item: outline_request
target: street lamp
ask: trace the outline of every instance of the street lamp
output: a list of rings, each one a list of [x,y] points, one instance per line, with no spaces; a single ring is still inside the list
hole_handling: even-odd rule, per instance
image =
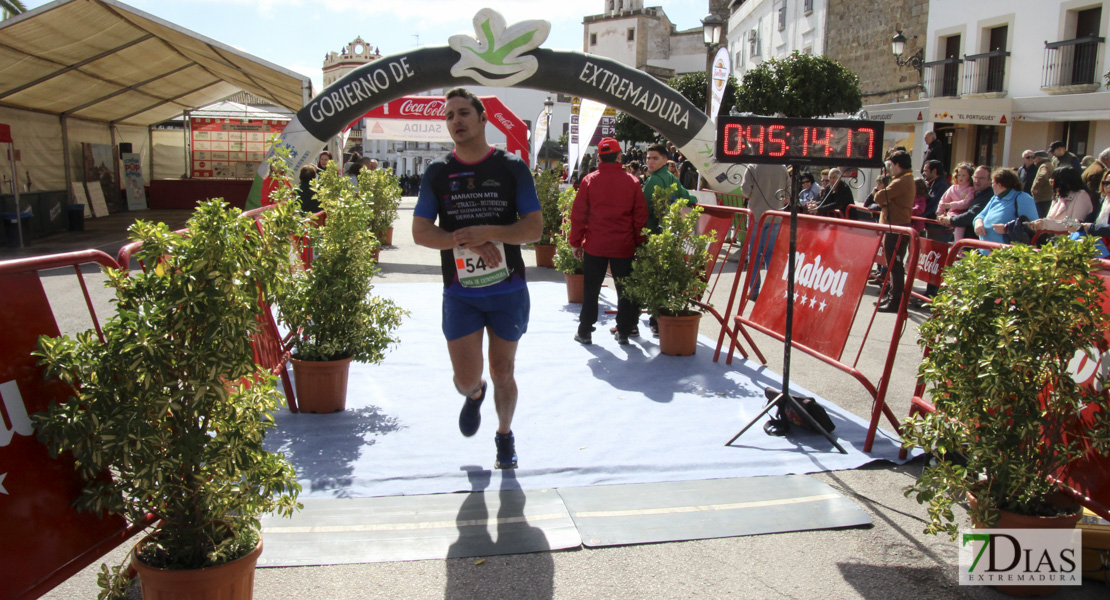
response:
[[[549,158],[548,154],[549,152],[548,148],[550,139],[550,122],[554,103],[549,95],[544,102],[546,123],[544,149],[545,157]],[[550,169],[550,160],[546,161],[546,168]]]
[[[701,20],[703,27],[703,40],[707,47],[707,61],[706,65],[707,81],[706,113],[715,123],[715,116],[712,111],[713,63],[721,37],[724,20],[715,13],[711,13]],[[696,187],[701,188],[701,173],[699,172]]]
[[[719,44],[724,22],[722,18],[712,13],[711,13],[701,20],[703,27],[703,38],[704,42],[708,47],[707,69],[711,78],[711,71],[714,52]]]
[[[898,66],[903,67],[908,65],[914,67],[918,72],[920,78],[923,74],[924,49],[920,47],[915,54],[906,59],[901,58],[904,52],[907,39],[903,34],[901,30],[897,30],[896,34],[892,39],[892,52],[895,57]]]

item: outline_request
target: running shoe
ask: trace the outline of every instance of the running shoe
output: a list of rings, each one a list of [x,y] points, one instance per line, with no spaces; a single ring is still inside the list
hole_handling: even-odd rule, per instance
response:
[[[461,433],[466,437],[471,437],[478,431],[481,422],[480,407],[486,394],[487,382],[483,380],[481,388],[481,394],[476,400],[469,397],[464,397],[464,404],[460,413],[459,420],[459,428]]]
[[[517,455],[515,451],[515,440],[512,432],[505,434],[495,433],[495,442],[497,449],[495,464],[495,468],[500,469],[513,469],[517,468]]]

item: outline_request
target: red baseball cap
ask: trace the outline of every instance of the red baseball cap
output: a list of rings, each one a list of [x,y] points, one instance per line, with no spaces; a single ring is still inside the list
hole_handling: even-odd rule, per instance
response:
[[[607,155],[621,152],[621,148],[618,141],[613,138],[608,137],[603,139],[598,143],[597,150],[599,155]]]

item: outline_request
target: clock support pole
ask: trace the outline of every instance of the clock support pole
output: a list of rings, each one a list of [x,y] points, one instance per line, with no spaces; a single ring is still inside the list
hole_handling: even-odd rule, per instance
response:
[[[793,320],[796,259],[797,221],[798,209],[797,196],[800,185],[800,171],[806,163],[800,162],[790,162],[791,179],[788,203],[790,207],[789,248],[787,271],[787,303],[786,307],[783,364],[782,389],[751,421],[724,445],[729,446],[769,412],[783,404],[792,407],[795,413],[807,421],[814,430],[819,432],[842,454],[848,453],[827,430],[813,419],[796,398],[789,394]]]

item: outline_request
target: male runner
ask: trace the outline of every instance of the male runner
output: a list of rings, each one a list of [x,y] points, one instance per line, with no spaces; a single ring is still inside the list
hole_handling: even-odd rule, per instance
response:
[[[487,118],[481,99],[461,87],[446,93],[445,121],[456,149],[450,154],[429,164],[423,175],[413,219],[413,237],[416,244],[440,250],[444,284],[442,324],[454,373],[454,386],[465,397],[458,423],[463,436],[474,436],[480,425],[480,406],[486,395],[482,351],[484,330],[489,332],[488,361],[498,419],[495,468],[516,468],[517,458],[511,425],[518,395],[514,372],[516,346],[527,327],[530,303],[519,244],[534,242],[541,237],[542,223],[538,197],[528,167],[520,158],[488,145],[485,134]]]

